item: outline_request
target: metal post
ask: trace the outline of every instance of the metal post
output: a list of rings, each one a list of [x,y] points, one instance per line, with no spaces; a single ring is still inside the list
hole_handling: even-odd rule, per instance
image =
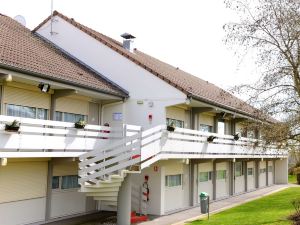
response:
[[[127,175],[122,183],[122,184],[119,190],[118,197],[117,216],[117,225],[130,225],[131,223],[130,219],[131,205],[131,183],[130,174],[127,174]]]
[[[208,207],[207,205],[208,209],[207,208],[208,215],[208,219],[209,221],[210,212],[209,214],[210,207],[209,209],[210,201],[210,197],[208,195]]]

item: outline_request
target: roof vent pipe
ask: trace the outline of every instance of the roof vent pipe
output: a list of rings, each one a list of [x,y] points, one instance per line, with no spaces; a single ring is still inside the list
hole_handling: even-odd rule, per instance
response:
[[[128,33],[125,33],[120,36],[123,38],[123,48],[124,48],[133,53],[134,51],[134,39],[136,38],[132,35]]]

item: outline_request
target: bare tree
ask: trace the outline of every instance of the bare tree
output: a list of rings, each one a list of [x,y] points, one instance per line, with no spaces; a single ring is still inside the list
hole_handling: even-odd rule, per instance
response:
[[[235,91],[239,93],[248,94],[250,104],[261,110],[264,113],[268,113],[276,118],[281,122],[275,123],[248,124],[248,126],[255,126],[255,129],[261,129],[264,140],[268,143],[273,141],[280,144],[289,145],[292,149],[297,149],[300,143],[300,76],[299,72],[300,62],[300,0],[241,0],[237,1],[225,0],[226,6],[236,12],[240,19],[239,22],[226,24],[224,27],[226,34],[225,43],[234,48],[240,56],[250,50],[256,54],[256,64],[261,74],[260,80],[253,84],[246,84],[236,87]]]

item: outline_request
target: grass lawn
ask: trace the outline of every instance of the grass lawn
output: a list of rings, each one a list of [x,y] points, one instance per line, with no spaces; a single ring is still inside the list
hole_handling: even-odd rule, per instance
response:
[[[297,184],[297,182],[296,175],[288,175],[288,182],[292,184]]]
[[[293,213],[294,211],[291,201],[296,198],[300,198],[300,187],[291,187],[284,190],[259,199],[255,200],[233,208],[224,211],[211,216],[209,221],[205,218],[193,222],[189,225],[284,225],[291,224],[291,221],[287,220],[287,216]]]

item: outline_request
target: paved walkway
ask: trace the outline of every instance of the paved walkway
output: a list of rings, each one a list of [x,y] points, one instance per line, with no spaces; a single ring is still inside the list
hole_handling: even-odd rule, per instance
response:
[[[210,209],[211,213],[215,213],[244,203],[270,194],[284,189],[290,186],[288,185],[276,185],[264,188],[251,192],[239,195],[233,197],[218,201],[216,201],[210,204]],[[201,217],[200,209],[198,206],[193,208],[176,213],[165,216],[158,217],[152,220],[147,222],[139,223],[139,225],[182,225],[186,222],[195,220]]]

